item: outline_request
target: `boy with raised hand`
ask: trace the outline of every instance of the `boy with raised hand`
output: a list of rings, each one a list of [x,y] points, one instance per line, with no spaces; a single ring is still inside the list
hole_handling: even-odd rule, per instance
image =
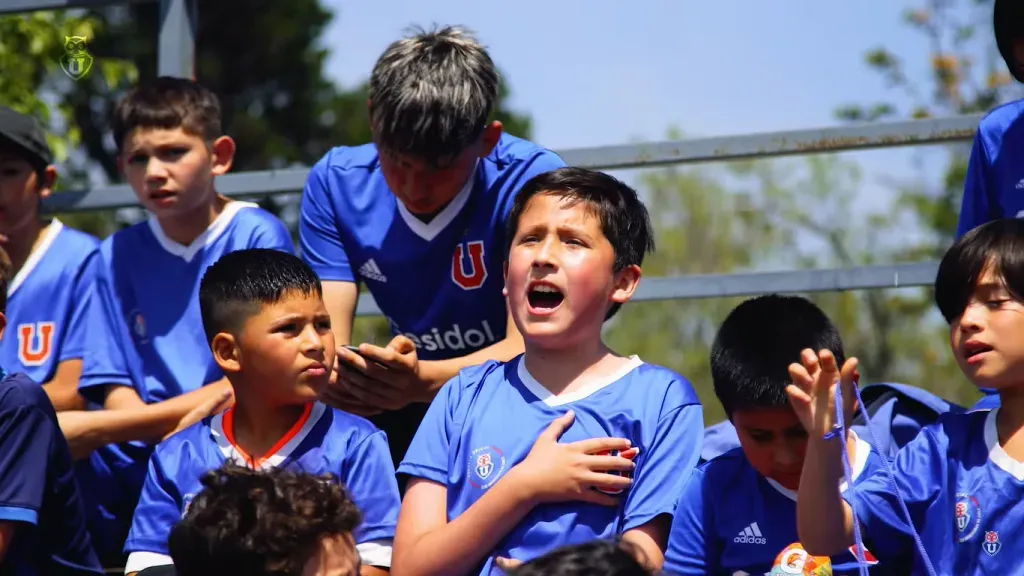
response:
[[[393,566],[403,574],[488,574],[547,553],[557,547],[617,535],[634,544],[651,568],[660,568],[676,497],[699,457],[703,412],[690,383],[670,370],[612,352],[602,341],[602,325],[632,296],[640,279],[642,258],[653,246],[651,224],[645,207],[632,189],[605,173],[567,167],[533,177],[517,195],[508,220],[505,290],[512,316],[525,341],[526,352],[507,362],[490,361],[465,370],[445,385],[432,404],[398,472],[411,476],[398,523]]]
[[[826,349],[841,359],[844,354],[843,343],[835,326],[813,302],[799,296],[769,295],[746,300],[731,311],[719,328],[710,352],[710,365],[715,393],[735,428],[740,445],[700,465],[685,484],[676,509],[665,559],[665,571],[670,574],[857,574],[857,559],[847,550],[838,551],[832,558],[808,556],[797,534],[797,496],[808,434],[788,401],[786,390],[792,381],[787,369],[805,348]],[[869,476],[880,464],[880,456],[851,431],[843,444],[851,460],[853,481]]]
[[[88,234],[66,227],[57,218],[46,218],[40,213],[41,201],[51,194],[57,175],[44,130],[36,119],[6,107],[0,107],[0,244],[11,259],[13,277],[9,279],[6,314],[8,328],[0,342],[0,365],[10,373],[19,372],[40,383],[57,411],[83,409],[84,401],[77,391],[86,341],[86,318],[95,276],[96,251],[99,241]]]
[[[197,297],[202,272],[222,255],[243,248],[261,247],[293,252],[290,236],[281,221],[254,204],[232,200],[217,193],[214,179],[230,170],[235,143],[222,132],[220,103],[214,93],[189,79],[163,77],[137,86],[119,102],[112,121],[119,166],[141,205],[151,214],[148,220],[117,232],[101,243],[94,296],[89,315],[89,334],[78,391],[110,411],[76,419],[79,430],[93,423],[95,430],[81,434],[108,444],[92,456],[82,479],[89,495],[98,501],[97,519],[115,525],[94,529],[106,536],[117,551],[123,543],[143,480],[151,445],[173,431],[189,412],[230,389],[211,353],[203,332]]]
[[[892,466],[893,479],[882,469],[857,484],[854,490],[842,495],[834,488],[843,475],[839,446],[829,435],[835,425],[835,390],[841,386],[845,422],[851,417],[856,360],[837,358],[827,350],[807,349],[789,369],[796,385],[789,388],[792,403],[810,435],[799,491],[798,522],[800,537],[810,553],[825,554],[850,546],[854,541],[853,522],[858,522],[863,536],[883,565],[891,557],[913,558],[903,574],[1019,574],[1024,545],[1018,536],[1024,524],[1020,503],[1024,495],[1024,346],[1021,339],[1024,326],[1024,219],[999,219],[973,229],[954,243],[941,260],[934,287],[936,304],[950,327],[950,345],[961,370],[975,386],[997,389],[1001,402],[1000,408],[945,414],[899,451]]]
[[[331,474],[339,479],[364,517],[353,535],[363,566],[361,574],[381,574],[390,566],[391,546],[400,503],[396,478],[385,435],[364,419],[326,406],[315,400],[328,382],[335,352],[335,343],[318,276],[296,256],[271,249],[246,249],[226,254],[205,272],[199,294],[203,325],[213,356],[233,388],[236,402],[227,411],[197,423],[158,445],[149,463],[148,474],[125,547],[128,575],[154,565],[172,563],[168,551],[168,535],[202,485],[203,474],[230,461],[255,468],[286,468],[317,475]]]

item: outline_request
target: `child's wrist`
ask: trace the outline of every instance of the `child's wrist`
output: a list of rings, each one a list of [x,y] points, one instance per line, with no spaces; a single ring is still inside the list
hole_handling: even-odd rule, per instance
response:
[[[530,506],[535,506],[539,500],[539,494],[527,476],[523,474],[522,468],[522,464],[517,464],[511,468],[504,478],[498,481],[504,483],[513,499],[518,503]]]

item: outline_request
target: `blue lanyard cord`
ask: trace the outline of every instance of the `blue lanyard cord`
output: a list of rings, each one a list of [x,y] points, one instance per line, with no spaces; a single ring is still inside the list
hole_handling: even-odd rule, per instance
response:
[[[929,576],[937,575],[916,529],[913,524],[909,511],[895,481],[895,477],[887,458],[879,454],[887,475],[891,492],[896,495],[899,504],[925,568]],[[855,492],[848,452],[845,448],[845,440],[847,436],[847,429],[844,420],[841,386],[837,385],[835,391],[835,417],[836,423],[832,432],[825,435],[826,439],[838,436],[844,444],[842,452],[842,458],[845,480],[848,490]],[[859,567],[859,573],[863,576],[869,575],[868,566],[864,556],[864,546],[859,523],[854,515],[853,520],[853,526],[855,545],[855,554]],[[857,384],[854,382],[853,389],[859,406],[865,420],[865,427],[868,431],[869,441],[872,446],[877,446],[874,432]]]

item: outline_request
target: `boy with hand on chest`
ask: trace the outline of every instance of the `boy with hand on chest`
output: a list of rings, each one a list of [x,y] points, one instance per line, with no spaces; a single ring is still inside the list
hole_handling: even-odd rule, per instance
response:
[[[171,564],[167,537],[200,489],[203,475],[230,460],[254,468],[284,468],[316,475],[331,474],[341,482],[364,517],[353,535],[365,575],[385,573],[390,564],[391,546],[400,500],[386,436],[368,421],[317,402],[317,396],[327,386],[335,356],[335,345],[329,315],[323,303],[321,283],[313,271],[297,257],[276,250],[254,249],[228,253],[206,271],[199,291],[203,322],[213,355],[234,389],[235,404],[225,412],[205,419],[158,445],[149,463],[148,473],[125,547],[128,557],[126,575],[154,566]]]
[[[648,213],[634,191],[608,175],[584,169],[563,168],[533,177],[517,195],[508,220],[508,259],[505,265],[505,292],[513,319],[525,339],[525,353],[508,362],[491,361],[465,370],[445,385],[430,407],[398,472],[411,477],[403,502],[396,535],[394,567],[403,574],[491,574],[542,555],[561,546],[621,535],[653,569],[660,568],[677,493],[698,460],[703,429],[701,406],[689,382],[672,371],[612,352],[601,340],[601,327],[632,295],[640,279],[642,258],[654,246]]]

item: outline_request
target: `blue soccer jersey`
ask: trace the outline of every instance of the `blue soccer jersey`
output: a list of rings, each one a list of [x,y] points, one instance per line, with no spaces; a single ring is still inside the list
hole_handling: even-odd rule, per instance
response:
[[[993,109],[980,123],[975,136],[968,167],[957,231],[958,237],[980,225],[996,219],[1024,216],[1024,170],[1019,159],[1024,155],[1024,133],[1019,128],[1019,121],[1024,113],[1024,100],[1018,100]]]
[[[282,222],[255,204],[235,201],[227,204],[220,216],[189,246],[179,245],[164,234],[155,218],[118,232],[102,243],[94,304],[90,310],[89,338],[79,390],[90,399],[103,401],[93,390],[110,385],[131,386],[148,403],[169,399],[220,379],[222,374],[212,357],[203,327],[198,300],[199,284],[206,269],[226,253],[247,248],[268,248],[293,252],[292,240]]]
[[[417,346],[418,358],[428,360],[460,357],[504,339],[508,317],[503,296],[503,263],[505,259],[505,221],[517,191],[529,178],[565,165],[556,154],[525,141],[505,134],[488,156],[479,160],[474,174],[455,198],[427,224],[411,213],[390,191],[382,175],[375,145],[331,149],[311,170],[302,197],[299,230],[302,256],[324,281],[360,282],[366,285],[389,322],[393,333],[407,335]]]
[[[320,403],[312,403],[288,435],[276,444],[280,448],[258,460],[261,467],[282,467],[315,475],[332,474],[340,481],[362,514],[362,522],[353,534],[363,564],[389,567],[392,542],[400,504],[398,489],[385,435],[366,420],[328,407]],[[233,442],[231,409],[224,413],[207,419],[171,437],[157,447],[149,463],[149,470],[139,504],[135,512],[125,550],[129,555],[126,574],[152,566],[171,564],[167,541],[173,527],[183,516],[191,500],[202,488],[200,481],[203,474],[231,460],[243,465],[253,460]]]
[[[850,503],[874,554],[884,566],[888,557],[914,557],[913,574],[926,574],[913,540],[913,530],[918,533],[930,560],[938,574],[949,576],[968,574],[1015,574],[1019,571],[1024,545],[1018,536],[1024,525],[1024,509],[1019,505],[1024,496],[1024,463],[1013,460],[999,444],[995,410],[942,415],[935,424],[926,428],[899,452],[893,466],[896,486],[910,513],[911,525],[907,524],[885,471],[879,470],[859,483],[844,496]]]
[[[668,574],[692,575],[727,574],[737,576],[810,574],[857,575],[859,566],[852,552],[831,558],[810,557],[799,543],[797,528],[796,493],[761,475],[753,469],[740,448],[735,448],[699,466],[687,482],[678,501],[665,558],[664,571]],[[851,466],[854,483],[869,476],[881,465],[880,456],[863,440],[858,438]],[[869,552],[864,558],[870,567],[878,564]]]
[[[463,513],[528,454],[540,433],[559,417],[572,409],[576,418],[559,442],[570,443],[594,437],[624,437],[639,449],[632,485],[621,496],[618,508],[575,502],[548,504],[533,509],[498,545],[475,572],[496,575],[495,555],[527,561],[562,546],[608,537],[645,525],[659,515],[673,513],[675,501],[698,459],[703,430],[701,405],[686,379],[664,368],[643,363],[635,356],[624,368],[582,390],[556,398],[527,372],[520,356],[507,363],[491,361],[464,370],[444,386],[432,404],[398,472],[442,484],[447,488],[447,512],[449,521]]]
[[[83,506],[72,469],[69,449],[59,427],[54,409],[38,383],[20,374],[0,375],[0,496],[0,523],[14,523],[14,532],[0,563],[0,574],[19,576],[62,574],[103,574],[94,552],[86,527]]]
[[[66,227],[55,218],[47,227],[39,244],[9,284],[6,309],[7,326],[0,341],[0,366],[11,372],[23,372],[36,382],[47,383],[53,378],[59,363],[84,357],[88,308],[95,282],[98,240],[88,234]]]

